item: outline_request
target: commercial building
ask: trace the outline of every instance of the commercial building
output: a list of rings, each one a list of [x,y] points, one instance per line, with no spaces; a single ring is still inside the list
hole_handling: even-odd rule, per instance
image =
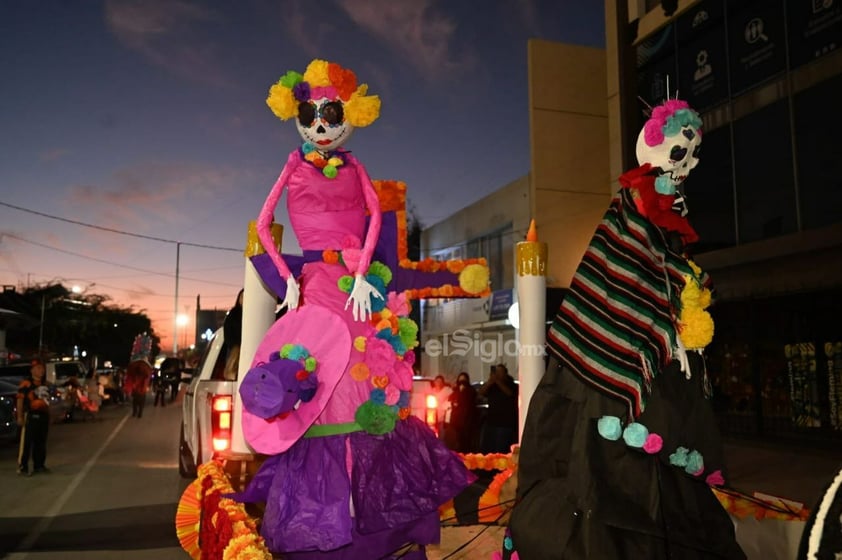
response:
[[[705,123],[701,162],[685,183],[691,221],[702,239],[695,249],[695,260],[713,276],[719,300],[712,310],[718,330],[707,354],[716,407],[725,432],[825,440],[842,435],[842,320],[842,113],[836,105],[842,97],[842,5],[838,0],[618,0],[605,0],[606,46],[603,50],[539,41],[528,44],[531,163],[530,174],[424,232],[422,247],[426,255],[489,256],[503,263],[494,288],[513,289],[512,246],[521,240],[530,216],[535,218],[541,238],[550,245],[548,284],[559,291],[567,287],[588,241],[617,186],[616,177],[635,165],[634,145],[647,108],[677,94],[700,112]],[[494,302],[488,300],[471,322],[468,311],[452,312],[446,323],[447,306],[471,308],[472,302],[434,302],[443,308],[425,316],[423,335],[439,336],[467,323],[490,335],[495,328],[509,329],[504,319],[484,318]],[[448,362],[426,358],[429,370],[447,372],[462,365],[479,367],[458,357]]]

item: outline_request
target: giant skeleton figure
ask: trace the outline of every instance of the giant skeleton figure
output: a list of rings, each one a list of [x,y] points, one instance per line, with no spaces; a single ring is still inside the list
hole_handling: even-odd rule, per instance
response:
[[[504,544],[503,558],[537,559],[744,559],[735,538],[733,525],[709,487],[724,484],[725,475],[717,424],[707,400],[708,386],[701,351],[713,336],[713,322],[706,310],[711,294],[707,278],[689,258],[685,249],[698,238],[688,221],[682,183],[697,164],[702,136],[700,116],[683,101],[671,100],[654,109],[637,140],[638,167],[620,177],[621,186],[590,243],[548,334],[549,364],[531,401],[520,450],[518,497]]]
[[[417,326],[408,318],[407,285],[415,276],[401,272],[383,247],[389,245],[376,189],[361,163],[342,147],[355,127],[367,126],[378,117],[380,101],[367,93],[365,84],[358,87],[353,73],[336,64],[314,59],[303,74],[289,72],[271,88],[267,104],[280,119],[294,118],[304,144],[290,154],[257,219],[257,232],[269,258],[255,265],[290,310],[268,330],[239,389],[244,404],[243,427],[247,441],[256,451],[270,455],[243,493],[236,496],[242,501],[266,503],[260,531],[270,549],[286,558],[385,558],[409,542],[418,546],[404,558],[424,558],[423,545],[439,541],[438,507],[466,487],[473,478],[458,459],[410,412],[409,401]],[[290,222],[304,254],[295,258],[279,254],[270,234],[274,211],[285,189]]]

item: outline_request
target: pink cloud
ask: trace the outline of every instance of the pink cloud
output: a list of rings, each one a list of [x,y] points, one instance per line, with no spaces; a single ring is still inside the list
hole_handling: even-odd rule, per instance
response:
[[[356,24],[388,45],[405,60],[422,72],[429,81],[436,81],[436,77],[469,68],[474,64],[474,56],[468,51],[457,52],[451,45],[458,29],[455,21],[434,9],[432,0],[414,0],[410,2],[396,2],[392,0],[370,0],[364,3],[352,0],[339,0],[339,5]]]
[[[53,148],[40,153],[39,156],[39,160],[43,162],[49,162],[57,160],[69,154],[70,150],[62,148]]]

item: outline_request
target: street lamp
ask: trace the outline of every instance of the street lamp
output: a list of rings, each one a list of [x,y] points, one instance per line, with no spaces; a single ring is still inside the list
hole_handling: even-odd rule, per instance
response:
[[[186,330],[185,328],[189,322],[189,317],[185,314],[178,314],[176,318],[176,323],[177,327],[182,327],[183,331],[183,338],[184,336],[183,346],[186,346]],[[178,334],[177,331],[174,335],[174,343],[177,339]]]

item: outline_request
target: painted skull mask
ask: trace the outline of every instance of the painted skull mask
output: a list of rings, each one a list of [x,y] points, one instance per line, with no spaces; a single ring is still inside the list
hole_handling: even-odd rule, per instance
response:
[[[658,193],[666,195],[674,194],[678,186],[682,184],[692,170],[698,164],[702,135],[701,127],[702,123],[701,118],[686,102],[679,100],[669,100],[660,106],[654,109],[650,118],[645,124],[638,137],[636,147],[636,155],[639,165],[649,164],[656,172],[655,188]]]
[[[344,144],[351,135],[354,129],[346,117],[343,103],[341,99],[332,99],[324,97],[319,99],[313,99],[299,103],[296,123],[299,133],[304,141],[313,145],[319,152],[327,152],[335,150]]]

